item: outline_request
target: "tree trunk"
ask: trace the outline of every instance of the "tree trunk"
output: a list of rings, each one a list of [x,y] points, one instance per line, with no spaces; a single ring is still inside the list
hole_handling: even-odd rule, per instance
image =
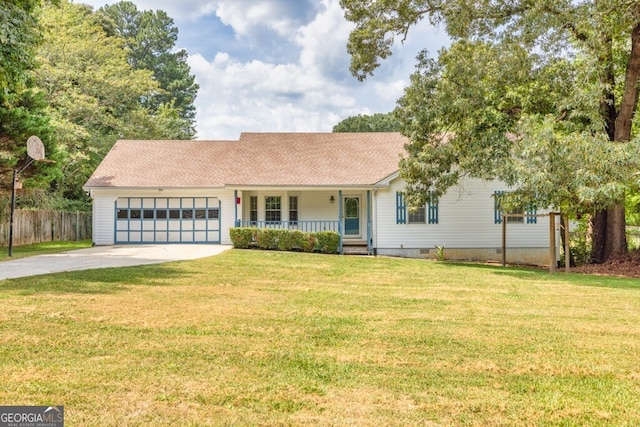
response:
[[[639,94],[640,70],[640,22],[633,29],[631,35],[631,50],[626,69],[624,87],[619,110],[616,116],[612,142],[617,143],[627,142],[631,139],[632,122],[637,106]],[[614,256],[627,252],[625,212],[623,201],[604,212],[597,212],[594,221],[594,228],[592,258],[593,262],[603,262]],[[611,138],[610,106],[607,112],[605,108],[607,130]]]
[[[607,227],[606,231],[607,235],[605,246],[604,255],[606,260],[621,254],[627,253],[628,251],[626,236],[626,231],[625,210],[624,205],[617,205],[607,211],[607,219],[606,223]]]
[[[595,213],[595,214],[592,220],[592,240],[591,263],[601,263],[605,261],[605,249],[607,233],[607,210],[603,210]]]

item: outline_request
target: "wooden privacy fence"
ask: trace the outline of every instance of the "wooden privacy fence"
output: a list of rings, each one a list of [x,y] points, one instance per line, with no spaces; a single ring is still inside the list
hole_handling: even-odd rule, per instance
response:
[[[70,241],[90,239],[92,230],[91,221],[91,213],[85,212],[36,211],[30,210],[16,210],[14,214],[13,242],[15,246],[52,241]],[[8,211],[0,223],[0,245],[7,246],[9,241],[10,217]]]

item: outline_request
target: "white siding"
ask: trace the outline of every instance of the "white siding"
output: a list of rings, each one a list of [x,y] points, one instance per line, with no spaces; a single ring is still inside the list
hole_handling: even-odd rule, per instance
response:
[[[114,209],[116,197],[108,194],[93,194],[92,227],[92,240],[95,245],[112,245],[114,242]]]
[[[290,221],[289,214],[289,196],[298,196],[298,222],[299,229],[307,231],[315,231],[314,227],[318,226],[328,230],[329,225],[338,231],[336,224],[339,219],[340,204],[348,197],[359,197],[359,235],[345,236],[345,239],[367,239],[367,192],[360,189],[347,189],[342,191],[342,202],[340,198],[340,190],[294,190],[272,189],[274,190],[242,191],[242,215],[241,220],[250,222],[250,197],[257,197],[257,219],[258,223],[265,221],[265,198],[272,196],[281,197],[281,221]],[[299,222],[311,222],[315,224],[303,224]],[[327,224],[318,224],[322,222],[327,222]]]
[[[217,198],[220,202],[220,240],[222,244],[230,244],[229,229],[234,226],[236,201],[232,190],[210,189],[96,189],[92,190],[93,203],[93,242],[97,245],[114,245],[115,206],[116,200],[120,198],[168,198],[172,199],[185,197],[192,198]]]
[[[477,180],[469,180],[460,186],[453,188],[439,200],[438,224],[396,224],[396,192],[402,190],[404,183],[400,178],[391,182],[390,188],[380,189],[376,192],[376,201],[375,214],[377,221],[375,228],[377,238],[374,244],[379,249],[389,248],[402,249],[412,248],[423,249],[433,249],[436,245],[448,248],[491,248],[500,249],[502,245],[502,226],[494,222],[494,191],[507,189],[503,183]],[[537,217],[537,224],[517,223],[508,223],[507,228],[507,248],[549,248],[549,217]]]
[[[280,189],[274,190],[252,191],[244,191],[242,201],[242,215],[241,219],[246,221],[250,220],[250,197],[255,195],[258,199],[258,221],[265,221],[265,198],[273,196],[281,197],[281,209],[282,221],[289,221],[289,196],[298,196],[298,221],[333,221],[337,220],[338,216],[339,203],[338,198],[338,191],[288,191]],[[335,198],[331,204],[331,196]]]

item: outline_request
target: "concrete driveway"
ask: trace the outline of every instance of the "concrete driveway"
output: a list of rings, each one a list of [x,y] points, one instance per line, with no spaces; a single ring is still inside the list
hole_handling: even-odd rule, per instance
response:
[[[201,258],[216,255],[232,247],[225,245],[189,244],[173,244],[155,245],[94,246],[90,248],[70,251],[51,255],[41,255],[13,260],[0,262],[0,280],[61,272],[103,268],[132,266]]]

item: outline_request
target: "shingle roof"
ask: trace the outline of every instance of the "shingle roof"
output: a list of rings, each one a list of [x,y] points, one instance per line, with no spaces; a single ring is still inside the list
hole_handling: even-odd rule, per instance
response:
[[[247,186],[345,186],[372,185],[397,171],[400,157],[408,140],[399,133],[243,133],[238,141],[147,141],[125,140],[118,141],[86,183],[85,188],[104,187],[156,187],[179,188],[222,187],[226,185]]]

